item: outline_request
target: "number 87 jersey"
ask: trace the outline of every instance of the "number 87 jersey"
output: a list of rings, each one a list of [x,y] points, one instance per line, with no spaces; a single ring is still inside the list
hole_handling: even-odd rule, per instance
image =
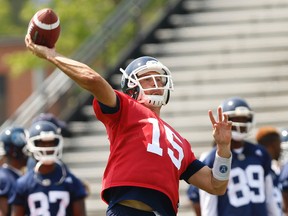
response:
[[[245,142],[245,144],[242,152],[238,152],[232,151],[232,161],[229,181],[226,193],[222,196],[217,196],[211,195],[201,190],[200,191],[200,196],[201,212],[206,216],[244,216],[257,215],[266,216],[271,215],[269,209],[276,207],[276,202],[267,203],[269,191],[273,192],[273,186],[272,177],[270,176],[271,160],[267,152],[260,146]],[[205,158],[204,163],[211,167],[213,166],[214,157],[216,149],[213,149],[207,157]]]
[[[64,167],[56,166],[53,172],[48,173],[43,175],[39,173],[35,173],[34,170],[31,170],[26,173],[17,180],[14,199],[12,200],[12,204],[19,209],[15,215],[19,215],[20,212],[24,214],[21,210],[25,211],[25,215],[38,216],[52,216],[56,215],[60,216],[65,215],[73,215],[74,208],[74,204],[86,198],[88,194],[81,180],[79,179],[67,169]],[[61,179],[63,169],[66,169],[66,174],[64,179],[60,183],[59,179]]]

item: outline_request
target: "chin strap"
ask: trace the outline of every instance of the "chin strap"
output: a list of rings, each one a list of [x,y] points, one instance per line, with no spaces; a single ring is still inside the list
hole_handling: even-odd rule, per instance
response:
[[[37,182],[43,186],[45,186],[46,187],[52,185],[51,179],[43,179],[41,178],[39,173],[39,169],[43,164],[44,163],[40,161],[39,160],[35,166],[34,171],[34,177]],[[65,167],[63,163],[59,160],[55,161],[55,163],[61,167],[61,171],[62,173],[61,177],[57,182],[53,183],[54,185],[58,185],[62,184],[67,176],[67,172]]]

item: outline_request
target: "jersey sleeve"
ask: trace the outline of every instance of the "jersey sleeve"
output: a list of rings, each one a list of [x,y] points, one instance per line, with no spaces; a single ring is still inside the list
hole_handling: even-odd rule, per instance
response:
[[[199,192],[199,188],[193,185],[189,185],[189,187],[187,191],[187,195],[190,200],[196,203],[199,203],[200,201]]]
[[[210,194],[203,190],[199,189],[200,202],[201,214],[204,215],[218,216],[218,209],[217,211],[218,203],[218,197],[215,195]],[[211,168],[213,167],[213,165],[215,158],[216,148],[213,148],[208,154],[206,151],[205,155],[206,153],[205,157],[202,158],[204,164]]]
[[[98,120],[99,120],[105,124],[109,125],[112,127],[115,122],[117,123],[120,117],[121,112],[123,103],[122,102],[122,97],[121,93],[115,90],[115,91],[117,98],[117,107],[115,108],[110,108],[98,102],[96,98],[94,98],[93,102],[93,106],[94,112]]]
[[[263,149],[265,148],[259,145],[257,145],[258,148],[259,146],[262,151],[264,163],[263,161],[263,164],[265,175],[266,176],[270,175],[271,165],[271,158],[269,154],[266,149]],[[258,154],[257,150],[256,153],[257,154]]]
[[[73,183],[70,185],[70,189],[71,201],[73,201],[84,198],[88,195],[87,189],[85,187],[84,183],[74,175],[71,172],[70,174]],[[76,190],[74,189],[77,188]]]
[[[189,185],[188,179],[202,168],[206,165],[205,164],[197,159],[196,159],[192,161],[185,171],[181,174],[180,179],[181,179],[185,180]]]
[[[10,191],[12,187],[12,185],[11,181],[9,181],[8,177],[5,173],[1,172],[0,173],[0,197],[7,197],[8,199]]]
[[[274,196],[273,183],[272,177],[271,174],[270,174],[265,177],[266,198],[267,197],[266,201],[267,211],[269,216],[273,216],[282,215],[280,214],[279,213],[279,209],[277,203],[277,201]]]
[[[286,164],[285,164],[280,173],[279,180],[279,182],[281,186],[282,191],[288,191],[288,163]]]
[[[25,206],[27,199],[27,195],[25,193],[26,183],[26,178],[23,176],[18,179],[17,179],[15,187],[15,192],[14,196],[11,201],[12,204],[17,205]]]

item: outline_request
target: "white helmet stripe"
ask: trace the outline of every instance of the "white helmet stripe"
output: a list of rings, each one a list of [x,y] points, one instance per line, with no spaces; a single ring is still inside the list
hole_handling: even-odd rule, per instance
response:
[[[36,25],[42,29],[46,30],[50,30],[55,29],[60,25],[60,21],[58,18],[57,22],[56,22],[52,24],[46,24],[42,22],[38,19],[38,13],[40,12],[36,13],[34,17],[33,16],[33,20],[35,24]]]

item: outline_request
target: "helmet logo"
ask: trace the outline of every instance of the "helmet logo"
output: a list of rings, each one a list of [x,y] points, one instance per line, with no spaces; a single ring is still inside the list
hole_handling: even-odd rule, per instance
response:
[[[147,60],[146,65],[154,65],[158,63],[157,61],[153,60],[149,61],[148,62]]]

